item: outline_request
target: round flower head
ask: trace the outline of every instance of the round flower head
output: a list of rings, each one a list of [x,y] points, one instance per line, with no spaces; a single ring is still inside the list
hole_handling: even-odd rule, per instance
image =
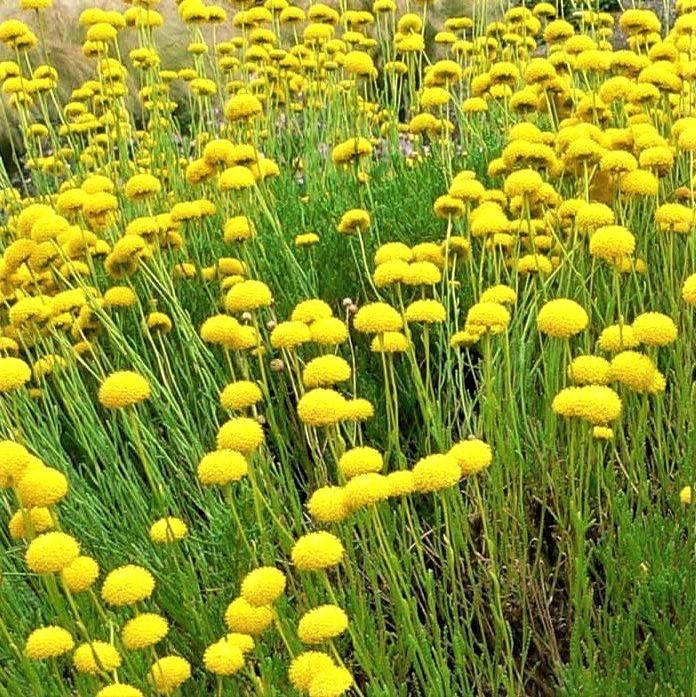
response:
[[[339,461],[339,467],[346,480],[361,474],[377,472],[381,471],[384,465],[383,456],[379,451],[373,448],[365,446],[359,446],[346,451],[341,457]]]
[[[0,443],[0,481],[5,486],[10,486],[18,483],[26,471],[30,464],[31,458],[30,454],[25,447],[18,443],[8,440],[2,440]]]
[[[687,278],[684,283],[682,289],[682,297],[685,302],[690,305],[696,306],[696,272]]]
[[[364,398],[354,398],[346,401],[345,410],[345,420],[352,422],[363,422],[373,417],[375,412],[373,404],[368,400]]]
[[[345,417],[346,399],[339,393],[331,389],[317,388],[309,391],[302,396],[297,405],[298,416],[303,423],[310,426],[321,427],[336,424]]]
[[[493,455],[491,447],[482,440],[472,438],[467,440],[460,441],[449,450],[448,455],[455,459],[459,465],[461,474],[465,476],[477,473],[488,467],[492,461]]]
[[[479,302],[470,307],[467,313],[466,320],[466,326],[472,333],[481,335],[487,332],[494,334],[502,333],[508,327],[510,320],[510,314],[506,307],[500,304],[492,302]]]
[[[609,382],[609,369],[610,365],[608,361],[602,357],[590,355],[583,355],[575,357],[568,368],[568,376],[573,383],[577,385],[586,385],[591,384],[604,385]]]
[[[389,488],[385,476],[371,471],[370,473],[360,474],[350,479],[344,488],[346,502],[349,510],[354,511],[380,502],[386,500],[389,496]]]
[[[100,641],[93,641],[88,643],[84,643],[77,647],[73,655],[73,664],[78,672],[94,675],[98,674],[103,671],[111,672],[117,669],[121,664],[121,658],[115,647],[108,643]]]
[[[339,564],[344,554],[344,548],[340,540],[333,534],[323,531],[305,534],[295,542],[291,552],[292,563],[299,569],[308,571],[324,569]]]
[[[239,313],[269,306],[273,300],[271,292],[267,285],[262,282],[254,280],[245,280],[233,286],[228,292],[225,298],[225,307],[230,312]]]
[[[330,346],[342,344],[348,339],[348,329],[344,321],[333,317],[328,317],[313,321],[309,326],[310,336],[311,340],[318,344]]]
[[[285,349],[292,350],[305,343],[311,340],[311,335],[308,326],[302,322],[293,320],[279,323],[272,331],[270,337],[271,346],[276,349]]]
[[[611,428],[603,426],[594,426],[592,431],[592,435],[594,439],[601,440],[609,440],[613,439],[613,431]]]
[[[101,688],[95,695],[95,697],[144,697],[142,691],[130,685],[123,683],[115,683]]]
[[[335,667],[335,664],[332,658],[324,652],[314,651],[306,651],[294,658],[290,665],[288,673],[290,681],[294,688],[299,691],[308,691],[312,681],[317,675]]]
[[[6,357],[0,357],[0,393],[8,392],[12,390],[20,388],[28,382],[31,376],[31,368],[24,360],[10,356]]]
[[[637,347],[640,343],[633,329],[630,325],[617,325],[609,325],[602,331],[598,340],[598,345],[600,349],[609,353],[615,353],[627,349],[631,349]]]
[[[649,346],[665,346],[674,342],[677,336],[677,329],[673,320],[666,315],[656,312],[646,312],[636,317],[632,324],[632,328],[635,335],[639,342]]]
[[[34,535],[48,531],[55,527],[55,523],[49,509],[44,507],[37,508],[32,508],[27,511],[21,510],[16,511],[11,518],[8,524],[8,529],[13,540],[23,539],[30,535],[26,525],[28,516],[31,532]]]
[[[441,272],[437,265],[431,261],[425,260],[411,262],[404,273],[402,280],[405,285],[413,286],[426,285],[433,286],[441,281]]]
[[[199,463],[197,473],[199,479],[202,484],[224,486],[234,481],[238,481],[248,473],[248,464],[244,456],[239,451],[228,449],[223,449],[206,454]]]
[[[415,491],[414,473],[410,470],[400,470],[389,473],[386,477],[389,490],[389,497],[399,497],[411,494]]]
[[[264,441],[263,427],[256,420],[248,417],[236,417],[224,423],[219,430],[216,439],[218,450],[235,450],[243,454],[248,454],[257,450]]]
[[[407,337],[400,332],[386,332],[375,335],[370,344],[370,350],[374,353],[386,353],[390,354],[403,353],[407,351],[411,345]]]
[[[620,382],[636,392],[640,393],[653,391],[653,383],[657,369],[650,357],[635,351],[624,351],[615,355],[611,361],[608,373],[609,380]]]
[[[262,105],[258,98],[250,94],[241,93],[235,95],[229,99],[225,106],[225,116],[232,121],[247,120],[261,113],[262,111]]]
[[[127,181],[124,190],[126,197],[132,200],[144,200],[159,193],[162,188],[160,181],[155,177],[148,173],[141,173],[133,176]]]
[[[346,518],[349,511],[344,488],[335,486],[326,486],[318,489],[311,495],[307,504],[310,515],[316,520],[323,523],[340,522]]]
[[[220,403],[223,409],[230,411],[242,410],[258,403],[262,398],[262,392],[258,385],[254,382],[247,380],[241,380],[229,384],[223,389],[220,395]]]
[[[57,531],[53,531],[38,535],[29,545],[26,551],[26,562],[30,570],[37,574],[58,573],[75,559],[79,555],[80,547],[78,542],[71,536],[65,533]]]
[[[330,306],[320,299],[310,299],[301,302],[296,305],[291,315],[291,320],[301,322],[310,325],[315,322],[333,317],[333,313]]]
[[[26,640],[24,652],[28,658],[36,660],[44,660],[58,657],[66,653],[72,649],[74,645],[73,639],[70,633],[64,628],[57,626],[46,626],[34,630]]]
[[[357,331],[364,333],[368,333],[379,334],[385,332],[399,331],[403,325],[403,321],[401,315],[391,306],[385,303],[380,302],[376,302],[365,305],[359,309],[354,319],[354,326]]]
[[[275,601],[284,592],[286,584],[286,578],[282,571],[273,567],[261,567],[252,571],[246,575],[242,582],[241,589],[241,595],[252,607],[259,607],[269,605]]]
[[[183,539],[187,534],[188,530],[184,521],[179,518],[169,516],[160,519],[153,523],[149,530],[150,539],[156,543],[167,543]]]
[[[361,233],[367,230],[371,224],[371,220],[368,211],[361,209],[352,209],[344,213],[338,225],[338,231],[343,234],[352,234]]]
[[[561,338],[568,338],[587,328],[589,318],[585,310],[577,302],[563,298],[559,298],[548,302],[542,307],[537,316],[537,325],[540,331],[552,337]]]
[[[414,487],[420,494],[448,488],[457,484],[462,475],[461,469],[457,461],[452,455],[436,454],[420,459],[413,468]]]
[[[306,388],[327,387],[350,379],[351,375],[351,369],[347,361],[339,356],[328,354],[313,359],[306,364],[302,374],[303,382]]]
[[[137,302],[138,298],[134,291],[130,288],[126,286],[116,286],[109,288],[103,295],[104,307],[108,309],[119,308],[126,308],[134,306]]]
[[[55,504],[62,500],[68,491],[68,481],[64,474],[52,468],[39,465],[29,467],[19,482],[18,492],[24,506],[31,508],[42,506],[47,507]]]
[[[108,605],[119,606],[129,605],[149,598],[154,590],[155,584],[154,578],[150,572],[142,567],[134,565],[125,565],[110,572],[105,579],[101,591],[101,597]]]
[[[225,613],[225,622],[229,630],[233,632],[237,632],[250,635],[254,637],[262,633],[274,619],[273,609],[268,606],[264,606],[256,607],[251,605],[242,597],[238,597],[229,604]]]
[[[352,675],[344,666],[333,666],[317,673],[311,681],[309,688],[309,697],[339,697],[347,692],[353,684],[354,680]]]
[[[222,640],[226,641],[232,645],[238,648],[245,654],[253,650],[255,646],[255,641],[250,635],[237,632],[228,632]]]
[[[589,250],[591,255],[611,263],[623,258],[632,254],[635,248],[635,238],[632,233],[622,226],[612,225],[599,227],[592,235],[589,244]]]
[[[445,307],[439,301],[435,300],[422,299],[414,301],[406,308],[405,315],[406,321],[410,323],[437,323],[444,322],[446,317]]]
[[[240,670],[244,664],[244,656],[240,648],[222,639],[208,647],[204,652],[203,661],[205,668],[213,674],[227,676],[232,675]]]
[[[62,580],[65,586],[74,594],[86,591],[94,584],[99,574],[99,565],[94,559],[88,556],[78,556],[66,566],[62,569],[61,574]]]
[[[151,394],[150,386],[146,378],[138,373],[131,371],[117,371],[108,376],[102,383],[99,389],[98,396],[99,402],[108,409],[118,409],[131,406],[148,399]]]
[[[169,628],[167,620],[163,617],[154,613],[142,613],[127,621],[122,630],[122,640],[125,647],[131,650],[142,649],[153,645],[159,642],[167,635]]]
[[[605,386],[589,385],[591,386],[572,387],[566,388],[560,391],[553,400],[552,408],[555,413],[571,418],[580,418],[594,425],[605,425],[617,419],[621,413],[622,403],[617,393],[609,387]]]
[[[692,501],[692,491],[690,486],[684,486],[680,491],[679,495],[680,501],[682,505],[690,505]]]
[[[318,644],[329,640],[341,635],[348,628],[348,617],[343,609],[335,605],[326,604],[312,609],[305,613],[301,618],[298,625],[297,633],[301,641],[306,644]]]
[[[176,689],[191,677],[191,667],[188,661],[181,657],[172,655],[159,658],[151,667],[148,676],[156,691],[166,695],[173,693]]]

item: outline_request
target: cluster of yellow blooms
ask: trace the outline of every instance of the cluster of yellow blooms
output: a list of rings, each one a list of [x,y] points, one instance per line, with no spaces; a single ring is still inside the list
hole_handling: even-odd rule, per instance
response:
[[[38,50],[38,29],[22,18],[0,22],[0,40],[9,58],[0,62],[0,111],[13,117],[12,151],[22,147],[31,185],[12,186],[3,166],[0,172],[0,392],[3,438],[0,442],[0,483],[12,508],[8,535],[25,546],[26,567],[74,609],[73,596],[86,593],[100,616],[119,617],[118,633],[91,637],[77,614],[81,640],[60,625],[40,626],[25,637],[24,656],[49,663],[70,653],[74,671],[100,681],[95,697],[143,697],[145,688],[171,695],[198,670],[186,657],[160,649],[173,622],[157,604],[157,581],[151,570],[131,563],[103,573],[59,514],[70,487],[65,473],[42,462],[39,445],[26,442],[18,414],[30,404],[61,403],[55,384],[79,371],[94,390],[103,418],[124,418],[154,499],[159,505],[165,492],[143,446],[144,410],[161,387],[126,346],[130,337],[145,336],[156,355],[170,332],[211,352],[226,378],[215,405],[223,415],[212,449],[190,464],[200,485],[222,491],[254,563],[224,613],[225,632],[198,659],[220,681],[249,669],[264,631],[273,626],[288,645],[282,604],[295,600],[290,590],[294,575],[313,574],[324,583],[326,570],[341,565],[362,518],[420,495],[456,488],[494,462],[487,430],[463,439],[444,428],[431,362],[437,344],[443,372],[481,352],[486,374],[495,351],[505,355],[510,325],[525,322],[518,303],[533,297],[538,339],[559,357],[561,383],[545,384],[551,412],[587,424],[595,440],[610,441],[634,394],[659,398],[669,385],[662,357],[681,340],[678,323],[696,304],[696,272],[672,266],[676,247],[693,263],[696,185],[696,2],[679,0],[676,22],[666,32],[652,10],[628,9],[617,19],[627,46],[615,49],[614,15],[582,9],[573,25],[546,2],[510,9],[492,22],[460,15],[447,18],[426,54],[427,1],[420,12],[398,12],[395,0],[375,0],[371,11],[266,0],[261,6],[241,1],[235,13],[200,0],[178,1],[177,13],[190,32],[186,67],[165,67],[155,39],[164,21],[156,0],[131,0],[123,12],[88,7],[79,16],[91,76],[62,99],[59,73]],[[304,255],[289,244],[273,188],[284,176],[301,180],[306,164],[273,147],[274,131],[282,125],[317,139],[322,176],[338,176],[354,198],[325,235],[305,231],[294,238],[296,248],[312,248],[330,237],[353,252],[362,285],[361,303],[346,297],[341,317],[320,297],[282,298],[293,310],[281,316],[280,290],[259,271],[272,254]],[[233,486],[250,488],[255,506],[268,506],[261,465],[275,460],[268,434],[277,435],[270,386],[276,374],[287,382],[291,421],[317,467],[305,496],[308,515],[272,563],[248,541],[235,508]],[[414,244],[382,238],[371,185],[386,150],[410,170],[434,154],[442,158],[447,190],[427,204],[434,234]],[[293,635],[306,649],[290,656],[288,681],[309,697],[338,697],[359,684],[352,657],[344,662],[332,641],[353,631],[328,582],[329,604],[317,599],[302,613]],[[664,313],[626,305],[626,286],[641,283],[652,269],[654,244],[660,244],[671,273],[680,274],[681,298]],[[408,373],[432,438],[411,467],[399,447],[399,368]],[[381,411],[358,391],[356,353],[383,370],[387,443],[382,449],[368,445],[367,426]],[[479,147],[486,119],[502,124],[505,142],[484,173],[452,168],[454,161]],[[578,304],[574,286],[603,282],[614,323],[602,328],[591,346],[595,309]],[[188,523],[163,508],[148,531],[152,544],[175,545],[189,536]],[[130,652],[145,652],[152,660],[146,680],[130,671]],[[201,326],[190,326],[198,308],[184,306],[193,286],[207,302]],[[186,103],[192,125],[184,144],[176,142],[177,111]],[[39,28],[52,0],[21,0],[21,9],[35,11]],[[138,44],[123,57],[120,46],[130,31]],[[564,273],[574,280],[557,291],[552,283]],[[120,682],[118,669],[138,685]],[[158,301],[137,293],[146,287]]]

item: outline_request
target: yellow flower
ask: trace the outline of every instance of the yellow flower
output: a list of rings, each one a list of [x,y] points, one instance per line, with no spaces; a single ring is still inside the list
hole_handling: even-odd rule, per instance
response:
[[[351,369],[347,361],[339,356],[329,354],[312,359],[306,365],[302,374],[302,380],[306,388],[323,387],[328,387],[333,385],[350,379],[351,375]]]
[[[68,490],[68,480],[60,471],[39,464],[29,467],[19,481],[18,490],[19,495],[24,505],[29,508],[54,505],[63,499]]]
[[[159,642],[167,635],[169,628],[167,620],[163,617],[157,614],[151,613],[142,613],[127,621],[122,630],[122,638],[124,646],[131,650],[136,650],[145,648],[153,645]]]
[[[617,393],[612,389],[606,386],[591,385],[587,386],[566,388],[557,394],[553,401],[552,406],[554,412],[563,416],[580,418],[589,422],[594,425],[605,425],[617,419],[620,415],[622,407],[621,401]]]
[[[162,189],[160,181],[150,173],[143,173],[134,175],[126,182],[124,192],[129,199],[138,201],[147,199],[158,194]]]
[[[510,321],[510,313],[503,305],[493,302],[480,302],[475,304],[468,310],[466,318],[466,327],[471,334],[480,335],[488,332],[492,334],[498,334],[504,332]]]
[[[301,642],[308,644],[315,644],[327,641],[341,635],[348,628],[348,618],[344,610],[337,606],[327,604],[315,608],[305,613],[299,621],[297,632]]]
[[[263,108],[261,103],[258,98],[250,94],[237,94],[228,100],[225,106],[225,114],[228,119],[232,121],[247,120],[261,113]]]
[[[118,371],[108,376],[102,383],[99,389],[98,398],[101,404],[108,409],[118,409],[132,406],[149,398],[151,394],[150,385],[145,377],[133,371]]]
[[[451,487],[457,484],[462,475],[461,468],[454,456],[449,454],[436,454],[420,459],[413,468],[413,479],[414,489],[421,493],[431,492]]]
[[[24,360],[9,356],[11,357],[0,357],[0,393],[8,392],[20,388],[28,382],[31,376],[31,368]]]
[[[321,427],[336,424],[345,417],[346,399],[339,393],[332,389],[316,388],[304,394],[300,399],[297,405],[297,412],[300,419],[304,424],[315,427]]]
[[[240,670],[244,664],[244,656],[240,648],[223,639],[211,645],[204,651],[203,662],[206,669],[214,674],[227,676],[232,675]]]
[[[291,551],[291,558],[294,565],[301,570],[320,570],[339,564],[344,555],[344,548],[340,540],[334,535],[325,531],[320,531],[307,534],[299,538],[295,543]]]
[[[148,676],[156,691],[163,694],[171,694],[181,685],[191,677],[191,666],[184,658],[172,655],[159,658],[151,667]]]
[[[74,645],[74,641],[70,633],[62,627],[56,626],[46,626],[34,630],[29,636],[26,641],[24,651],[27,657],[36,660],[44,660],[58,657],[66,653],[72,649]]]
[[[130,685],[123,683],[117,683],[115,684],[109,685],[102,688],[95,694],[95,697],[144,697],[142,691]]]
[[[45,507],[30,508],[28,511],[18,510],[13,514],[8,524],[8,529],[13,540],[25,538],[29,536],[28,526],[34,535],[50,530],[55,527],[53,518],[49,509]],[[25,525],[28,520],[29,526]]]
[[[673,320],[666,315],[656,312],[646,312],[636,317],[632,324],[632,329],[638,341],[646,345],[653,346],[666,346],[675,341],[677,337],[677,329]]]
[[[117,568],[110,572],[105,579],[101,591],[101,598],[110,605],[118,607],[135,603],[150,597],[155,588],[155,580],[151,573],[142,567],[134,565],[127,565]]]
[[[444,305],[439,300],[433,300],[424,299],[414,301],[406,308],[405,315],[405,320],[408,322],[439,323],[444,322],[446,317],[446,313]]]
[[[198,466],[197,475],[202,484],[224,486],[234,481],[238,481],[249,472],[247,461],[241,453],[235,450],[227,449],[222,449],[207,454],[202,458]]]
[[[174,541],[183,539],[187,535],[188,529],[185,523],[179,518],[169,516],[158,520],[150,527],[149,535],[152,541],[158,543],[168,543]]]
[[[385,476],[375,472],[366,472],[368,473],[358,474],[350,479],[344,487],[344,494],[346,503],[349,509],[353,511],[376,504],[387,499],[390,493],[388,484]]]
[[[462,475],[465,476],[477,473],[488,467],[492,461],[493,455],[491,447],[486,443],[478,439],[474,438],[458,442],[449,450],[448,455],[455,459],[459,465]]]
[[[73,657],[73,664],[78,672],[96,675],[103,671],[111,672],[120,667],[122,661],[120,656],[115,647],[108,643],[101,641],[90,641],[92,642],[82,644],[76,648]]]
[[[89,589],[96,580],[99,574],[99,565],[94,559],[88,556],[79,556],[62,569],[61,573],[62,581],[73,594],[83,592]]]
[[[373,448],[365,446],[359,446],[346,451],[341,457],[339,463],[339,469],[347,480],[361,474],[381,471],[384,465],[384,461],[381,453],[377,450]]]
[[[230,631],[251,635],[252,637],[257,636],[263,632],[273,620],[274,616],[273,609],[268,606],[255,607],[249,604],[242,596],[232,601],[227,608],[225,614],[225,622]]]
[[[241,589],[241,596],[252,606],[256,608],[272,604],[284,592],[286,584],[286,578],[282,571],[273,567],[261,567],[252,571],[246,575],[242,582]]]
[[[602,357],[590,355],[582,355],[574,358],[571,364],[568,368],[568,375],[572,382],[577,385],[595,384],[602,385],[609,383],[609,373],[610,365],[608,361]]]
[[[386,303],[380,302],[376,302],[362,306],[358,311],[354,319],[354,327],[358,332],[378,334],[385,332],[391,332],[400,330],[404,324],[401,315],[392,307]]]
[[[71,536],[63,532],[55,531],[41,534],[30,543],[26,551],[26,561],[30,570],[37,574],[58,573],[78,557],[80,549],[79,543]]]
[[[310,514],[315,520],[325,523],[333,523],[340,522],[346,518],[349,512],[344,487],[330,486],[324,486],[313,492],[308,501],[307,506]]]
[[[262,392],[258,385],[254,382],[247,380],[241,380],[229,384],[223,389],[220,395],[220,403],[223,408],[230,411],[242,410],[258,403],[262,398]]]
[[[294,688],[301,691],[308,691],[312,682],[316,676],[336,666],[332,658],[324,652],[312,651],[306,651],[295,657],[292,661],[289,670],[289,679]]]
[[[606,352],[615,353],[627,349],[635,348],[640,343],[633,329],[630,325],[610,325],[602,331],[598,340],[598,344],[599,348]]]
[[[537,325],[540,331],[552,337],[561,338],[568,338],[584,330],[588,326],[589,318],[585,310],[577,302],[564,298],[559,298],[548,302],[542,307],[537,316]]]
[[[312,679],[309,686],[309,697],[339,697],[349,690],[353,684],[353,677],[349,671],[343,666],[332,666],[318,672]]]
[[[249,417],[237,417],[229,420],[220,427],[216,439],[218,450],[235,450],[241,453],[247,454],[257,450],[264,441],[264,436],[262,427],[257,420]]]
[[[371,221],[369,213],[363,209],[352,209],[344,213],[338,225],[338,232],[345,234],[354,234],[364,232],[369,228]]]
[[[243,312],[269,306],[273,300],[271,292],[267,285],[260,281],[252,280],[245,280],[232,287],[228,292],[225,299],[225,303],[226,309],[230,312]]]

